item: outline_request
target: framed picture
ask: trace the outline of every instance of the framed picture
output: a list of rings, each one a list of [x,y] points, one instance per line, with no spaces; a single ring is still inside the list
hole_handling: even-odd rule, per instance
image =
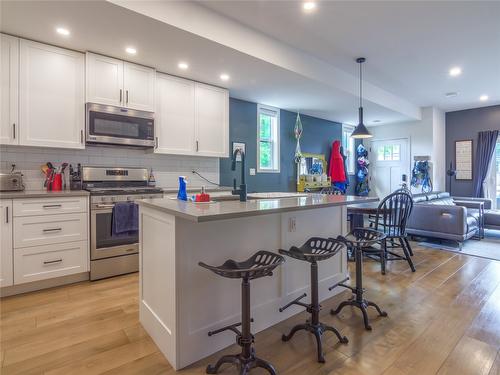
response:
[[[460,140],[455,142],[455,159],[456,171],[455,180],[473,180],[473,140]]]
[[[246,143],[240,142],[232,142],[232,154],[230,155],[234,155],[235,150],[238,149],[242,150],[245,155],[246,153]],[[238,154],[236,158],[236,161],[241,162],[242,158],[241,159],[241,154]]]

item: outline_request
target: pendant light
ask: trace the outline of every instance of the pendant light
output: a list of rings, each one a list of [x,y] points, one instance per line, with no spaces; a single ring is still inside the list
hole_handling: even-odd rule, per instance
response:
[[[363,122],[363,118],[362,95],[362,65],[366,60],[365,58],[361,57],[356,59],[356,61],[359,65],[360,88],[360,94],[359,98],[360,102],[359,111],[359,122],[351,135],[352,138],[359,139],[369,138],[373,137],[366,127]]]

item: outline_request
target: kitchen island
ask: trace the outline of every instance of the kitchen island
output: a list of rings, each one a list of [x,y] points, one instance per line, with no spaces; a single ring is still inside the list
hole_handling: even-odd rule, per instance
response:
[[[217,202],[203,203],[184,202],[169,198],[142,200],[138,202],[140,206],[140,322],[175,369],[180,369],[234,343],[236,338],[230,330],[208,338],[207,332],[240,321],[240,281],[220,277],[198,266],[199,261],[213,265],[219,265],[231,258],[237,261],[246,259],[259,250],[277,252],[279,248],[287,249],[293,245],[300,246],[311,236],[332,237],[347,233],[347,205],[375,201],[377,198],[308,194],[272,199],[250,199],[246,202],[221,199]],[[279,308],[309,290],[310,278],[308,266],[302,262],[287,258],[285,264],[270,276],[252,281],[252,332],[256,333],[304,310],[295,306],[280,313]],[[343,280],[347,275],[347,254],[342,252],[319,265],[319,289],[320,301],[333,296],[342,290],[328,291],[328,287]]]

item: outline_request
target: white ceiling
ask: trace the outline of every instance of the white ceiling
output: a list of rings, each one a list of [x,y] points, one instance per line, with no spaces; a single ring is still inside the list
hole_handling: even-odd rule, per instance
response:
[[[347,72],[355,74],[357,69],[352,59],[357,56],[367,56],[365,79],[420,106],[436,106],[447,111],[482,106],[478,99],[481,94],[488,94],[490,98],[488,104],[500,103],[500,1],[319,1],[315,11],[305,15],[299,1],[226,1],[212,0],[199,2],[211,9],[313,55]],[[454,66],[462,67],[463,74],[456,78],[449,77],[448,70]],[[445,98],[444,93],[458,91],[459,95],[454,98]]]
[[[500,9],[496,4],[471,6],[468,10],[462,3],[437,6],[427,2],[432,11],[424,12],[423,7],[407,2],[406,8],[394,3],[382,3],[380,8],[357,2],[343,3],[320,2],[316,14],[303,14],[299,2],[212,2],[200,4],[167,2],[112,0],[122,6],[103,1],[1,1],[1,31],[27,38],[82,51],[89,50],[155,67],[161,71],[209,83],[228,87],[233,97],[259,102],[342,122],[355,123],[357,115],[357,71],[353,58],[363,54],[369,59],[366,68],[366,94],[365,111],[368,125],[378,118],[384,123],[411,120],[419,117],[418,106],[436,105],[444,109],[459,109],[478,106],[477,96],[487,92],[492,100],[488,104],[500,102],[500,35],[498,23],[493,23],[494,14]],[[450,12],[470,15],[466,20],[459,18],[460,27],[453,27],[463,34],[463,44],[446,33],[447,37],[437,37],[436,25],[440,23],[445,30],[454,24],[443,8],[456,7],[463,10]],[[448,67],[456,63],[465,70],[462,76],[453,80],[447,76]],[[71,37],[65,38],[53,32],[56,26],[65,26],[71,30]],[[125,54],[124,47],[133,44],[139,51],[135,57]],[[444,99],[443,92],[459,90],[461,94],[453,99]],[[217,78],[223,70],[231,75],[231,80],[225,84]],[[189,71],[180,71],[176,64],[181,60],[189,61]],[[237,34],[235,27],[247,29],[245,34]],[[475,26],[481,16],[481,33]],[[206,12],[220,18],[204,18]],[[429,35],[431,40],[421,41]],[[392,27],[380,27],[386,23]]]

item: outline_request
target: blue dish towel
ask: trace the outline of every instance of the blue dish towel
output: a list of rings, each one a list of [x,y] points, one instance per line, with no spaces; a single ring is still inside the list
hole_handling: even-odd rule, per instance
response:
[[[112,235],[120,235],[126,233],[131,234],[138,231],[138,205],[132,202],[119,202],[114,204],[112,215]]]

